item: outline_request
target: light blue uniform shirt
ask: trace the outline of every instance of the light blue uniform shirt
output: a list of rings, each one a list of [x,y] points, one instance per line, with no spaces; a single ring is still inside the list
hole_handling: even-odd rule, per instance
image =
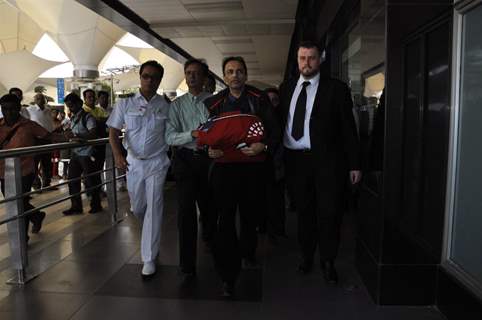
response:
[[[196,144],[191,134],[192,131],[197,129],[202,124],[206,122],[209,117],[209,112],[203,102],[207,98],[212,94],[205,92],[195,96],[190,93],[187,93],[179,97],[171,103],[167,121],[165,137],[166,141],[169,145],[183,147],[195,150],[196,148]]]
[[[84,135],[88,134],[89,131],[96,128],[96,121],[94,117],[90,114],[81,109],[77,114],[73,115],[71,119],[71,128],[72,132],[75,136]],[[80,147],[72,149],[73,153],[79,156],[92,156],[93,150],[93,146],[83,146],[85,147]],[[81,119],[84,117],[84,120]]]

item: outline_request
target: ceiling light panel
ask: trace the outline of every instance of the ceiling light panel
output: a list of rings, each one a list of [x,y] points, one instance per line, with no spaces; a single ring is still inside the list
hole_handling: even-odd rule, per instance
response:
[[[241,44],[253,44],[253,40],[251,38],[247,37],[242,37],[244,38],[231,38],[213,39],[213,43],[217,45],[222,45]]]
[[[182,3],[177,0],[161,0],[163,1],[155,0],[121,0],[124,4],[145,20],[151,22],[154,20],[164,21],[168,21],[186,19],[192,18],[184,7]]]
[[[180,37],[202,37],[203,35],[203,33],[196,27],[177,27],[175,28]]]
[[[248,38],[249,39],[243,38],[245,39],[240,39],[240,41],[236,41],[236,39],[228,40],[213,40],[213,42],[216,46],[222,53],[229,52],[248,52],[248,54],[254,53],[256,52],[254,46],[254,45],[252,40]]]
[[[207,37],[215,37],[224,35],[223,29],[219,26],[201,26],[203,27],[198,27],[201,32]]]
[[[185,9],[190,13],[192,17],[199,20],[202,19],[211,19],[220,18],[224,19],[228,18],[232,19],[237,18],[244,18],[245,16],[244,9],[241,1],[224,1],[222,2],[205,2],[197,3],[185,4]]]

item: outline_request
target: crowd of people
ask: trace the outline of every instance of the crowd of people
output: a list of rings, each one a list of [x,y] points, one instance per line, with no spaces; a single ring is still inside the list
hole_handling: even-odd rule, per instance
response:
[[[353,106],[350,91],[346,84],[320,74],[321,53],[316,43],[304,42],[299,45],[297,53],[299,77],[282,83],[278,89],[271,88],[264,91],[247,84],[248,70],[243,57],[228,57],[222,61],[223,79],[227,87],[214,95],[215,83],[205,62],[197,59],[188,59],[183,66],[188,92],[171,103],[157,93],[164,74],[164,68],[157,61],[148,61],[142,64],[139,71],[140,89],[135,95],[121,99],[111,108],[107,108],[108,94],[87,89],[83,93],[83,100],[75,92],[65,96],[65,103],[71,113],[69,129],[65,125],[46,127],[42,124],[45,106],[39,96],[29,119],[21,114],[21,99],[12,94],[5,95],[0,101],[4,117],[0,122],[0,141],[3,149],[28,145],[39,138],[45,141],[86,140],[101,137],[107,132],[117,168],[127,172],[127,185],[133,214],[139,219],[141,227],[142,278],[148,281],[156,272],[156,259],[159,252],[164,203],[163,189],[168,169],[172,170],[176,182],[180,269],[185,283],[196,277],[196,259],[199,220],[202,227],[201,237],[212,253],[214,263],[222,281],[222,295],[229,298],[234,295],[237,280],[242,268],[259,268],[256,253],[258,232],[266,232],[274,243],[285,235],[285,194],[287,192],[291,208],[297,212],[301,260],[297,271],[305,275],[313,270],[317,247],[320,267],[327,282],[337,284],[338,276],[335,265],[340,239],[340,227],[344,206],[344,194],[349,184],[357,184],[361,178],[358,135],[352,111]],[[105,147],[82,146],[72,150],[67,178],[72,179],[85,175],[85,187],[93,190],[100,182],[100,175],[94,173],[102,169],[105,156]],[[29,159],[23,165],[26,189],[39,167],[48,166],[41,159]],[[91,191],[91,213],[101,212],[100,191]],[[72,206],[64,214],[78,214],[83,212],[81,197],[72,197]],[[80,180],[69,183],[70,194],[80,193]],[[35,227],[44,215],[39,213],[37,221],[31,220]],[[61,126],[63,133],[53,133]],[[51,182],[44,176],[44,186]],[[235,225],[239,214],[239,228]]]
[[[48,106],[46,95],[37,92],[31,105],[22,105],[23,93],[20,88],[11,88],[8,93],[2,97],[0,120],[0,144],[2,150],[59,142],[78,141],[107,137],[108,133],[105,124],[109,114],[108,105],[109,92],[99,91],[97,95],[99,102],[99,106],[95,106],[96,94],[92,89],[88,89],[83,92],[85,103],[74,92],[66,97],[67,115],[62,108]],[[63,159],[63,178],[74,179],[103,169],[105,158],[105,146],[98,147],[84,147],[40,153],[34,156],[26,156],[21,158],[22,179],[22,188],[24,193],[33,189],[39,192],[57,190],[56,186],[51,184],[53,176],[60,177],[59,162]],[[36,211],[30,203],[30,197],[24,197],[24,210],[35,210],[26,221],[26,231],[30,221],[32,225],[31,233],[38,233],[41,229],[43,221],[46,215],[44,211]],[[92,207],[89,213],[96,213],[102,210],[100,202],[101,191],[100,187],[90,193]],[[81,197],[79,195],[72,198],[72,204],[71,208],[62,212],[66,215],[83,212]],[[87,188],[99,185],[101,180],[101,172],[95,175],[85,177],[84,182]],[[69,182],[69,194],[74,195],[80,192],[82,182],[78,179]],[[4,160],[0,164],[0,173],[2,192],[4,192]],[[86,127],[98,128],[89,135],[83,134]],[[80,123],[76,120],[80,108],[85,116]]]

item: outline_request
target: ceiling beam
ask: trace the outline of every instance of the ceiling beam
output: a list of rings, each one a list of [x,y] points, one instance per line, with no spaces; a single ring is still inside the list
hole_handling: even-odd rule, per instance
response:
[[[164,22],[158,22],[154,21],[150,23],[150,27],[154,29],[159,28],[187,27],[203,27],[214,26],[237,25],[259,25],[288,24],[295,25],[295,19],[288,18],[290,19],[236,19],[214,20],[199,21],[183,20]]]

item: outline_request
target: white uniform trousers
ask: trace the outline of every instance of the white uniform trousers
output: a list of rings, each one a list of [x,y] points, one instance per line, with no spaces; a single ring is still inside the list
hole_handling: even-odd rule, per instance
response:
[[[139,219],[142,226],[141,249],[141,257],[143,262],[154,261],[159,251],[160,245],[161,228],[163,213],[163,188],[168,168],[159,158],[144,160],[133,159],[132,157],[128,157],[129,168],[127,174],[127,185],[132,209],[135,216]],[[158,169],[153,172],[153,168]]]

